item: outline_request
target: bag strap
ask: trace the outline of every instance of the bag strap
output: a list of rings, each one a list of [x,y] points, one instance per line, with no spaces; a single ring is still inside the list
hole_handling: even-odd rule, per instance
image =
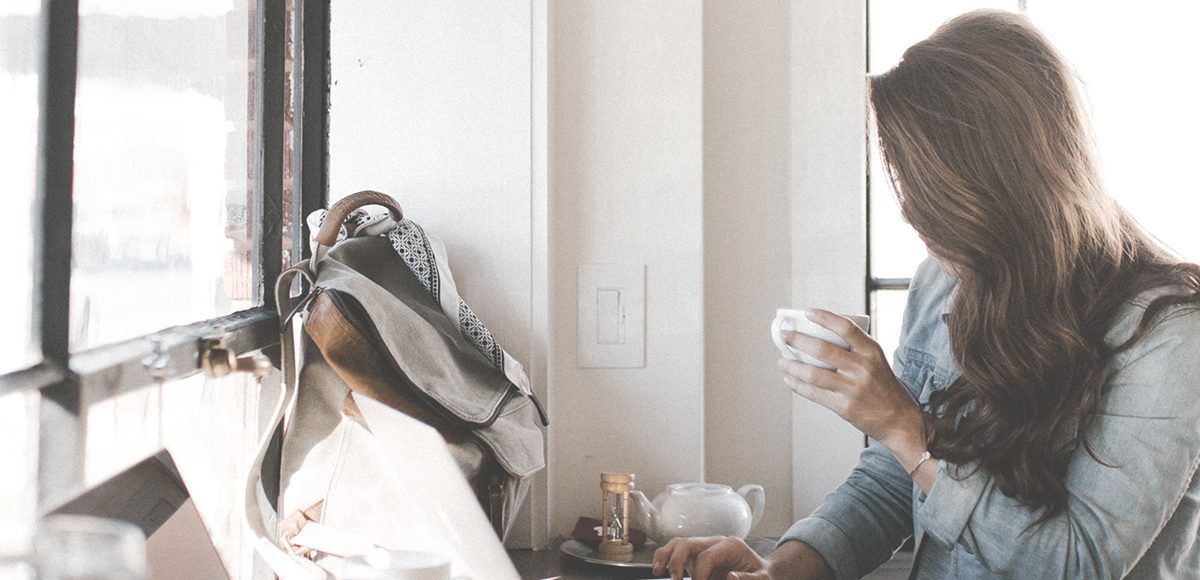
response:
[[[360,534],[312,521],[308,521],[301,527],[300,531],[288,540],[289,544],[302,551],[314,551],[338,557],[347,557],[360,554],[368,553],[379,548]]]
[[[374,190],[363,190],[350,195],[334,203],[327,212],[323,223],[314,237],[315,245],[310,263],[311,270],[315,271],[317,262],[323,257],[328,248],[333,246],[337,241],[339,231],[346,217],[355,210],[366,205],[381,205],[388,209],[393,219],[398,222],[404,218],[402,209],[396,200],[390,196]]]
[[[303,341],[298,341],[296,335],[302,332],[302,324],[293,324],[296,319],[303,321],[304,311],[300,308],[286,312],[290,304],[290,289],[296,276],[301,275],[308,281],[311,295],[314,281],[310,270],[304,264],[285,270],[276,281],[276,306],[280,321],[281,364],[283,376],[280,388],[280,396],[270,419],[260,437],[256,452],[245,479],[243,515],[245,524],[256,537],[254,548],[281,580],[325,580],[329,575],[313,562],[291,556],[276,545],[269,530],[275,527],[274,521],[268,522],[270,512],[274,511],[265,502],[267,498],[262,486],[262,465],[274,433],[294,406],[297,398],[297,364],[303,360]]]

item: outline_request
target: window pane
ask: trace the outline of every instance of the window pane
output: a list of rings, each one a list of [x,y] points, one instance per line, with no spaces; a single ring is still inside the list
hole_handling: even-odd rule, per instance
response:
[[[16,276],[9,276],[6,284],[0,284],[0,347],[0,373],[30,366],[39,358],[32,331],[33,311],[33,221],[32,206],[35,188],[39,87],[38,62],[41,22],[39,0],[5,1],[0,8],[0,128],[0,187],[6,210],[12,218],[6,221],[10,229],[4,255]]]
[[[1189,176],[1200,154],[1200,144],[1194,136],[1200,131],[1200,118],[1193,113],[1196,95],[1200,93],[1200,78],[1193,71],[1200,48],[1200,37],[1195,34],[1195,23],[1200,21],[1200,3],[1160,0],[1138,3],[1135,10],[1126,5],[1069,0],[1028,0],[1028,15],[1048,35],[1068,61],[1073,64],[1085,85],[1085,96],[1092,109],[1094,126],[1109,192],[1136,217],[1145,228],[1190,261],[1200,262],[1200,235],[1196,234],[1196,219],[1200,212],[1200,182]],[[1120,31],[1120,42],[1114,42],[1113,31]],[[1087,26],[1081,25],[1080,14],[1086,14]]]
[[[896,64],[909,46],[925,38],[947,19],[977,8],[996,8],[1015,10],[1019,7],[1016,0],[1000,0],[965,2],[961,0],[877,0],[868,2],[869,72],[874,73],[886,71]],[[927,256],[924,246],[910,226],[902,220],[893,191],[880,167],[877,149],[873,142],[869,149],[870,199],[871,275],[878,278],[906,278],[911,276],[920,262]]]
[[[871,334],[879,343],[889,362],[893,363],[894,353],[898,345],[904,310],[908,295],[908,290],[880,290],[872,293],[872,309]]]
[[[237,373],[218,379],[211,379],[197,375],[169,384],[162,389],[161,441],[172,457],[209,534],[214,547],[231,578],[254,578],[255,551],[245,548],[255,541],[239,510],[229,507],[242,505],[243,489],[240,484],[256,451],[258,440],[279,396],[279,373],[274,374],[260,383],[246,373]]]
[[[90,405],[86,412],[86,438],[84,458],[84,482],[86,486],[96,486],[161,450],[161,398],[162,388],[158,385],[125,393]]]
[[[38,393],[31,391],[21,391],[0,396],[0,457],[3,461],[5,475],[0,478],[0,526],[15,526],[21,523],[33,522],[37,518],[36,509],[37,500],[36,473],[38,421]]]
[[[93,404],[88,408],[85,463],[85,483],[95,486],[163,449],[168,450],[211,537],[211,541],[230,576],[236,578],[252,578],[254,551],[244,549],[252,539],[239,511],[229,507],[240,505],[243,489],[237,484],[248,470],[260,436],[279,396],[279,373],[260,382],[247,373],[236,373],[216,380],[199,374],[146,388]],[[1,406],[0,418],[8,417]]]
[[[85,485],[96,485],[126,470],[162,449],[168,450],[207,529],[218,554],[230,576],[235,578],[252,577],[255,552],[244,549],[251,541],[239,510],[229,508],[240,504],[242,488],[233,482],[240,482],[253,458],[259,438],[279,396],[279,376],[277,372],[260,382],[247,373],[236,373],[217,379],[198,374],[131,392],[89,405],[86,416]],[[0,406],[0,420],[9,417]]]
[[[254,60],[247,0],[216,3],[183,1],[80,0],[79,70],[76,111],[74,266],[72,296],[72,350],[76,350],[137,336],[171,325],[208,318],[251,306],[251,244],[248,210],[253,193],[252,127]]]

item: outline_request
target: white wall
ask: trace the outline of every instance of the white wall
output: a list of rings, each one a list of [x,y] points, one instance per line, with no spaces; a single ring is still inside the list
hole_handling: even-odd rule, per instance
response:
[[[597,471],[623,468],[638,474],[638,486],[652,495],[669,482],[700,479],[734,486],[758,482],[767,488],[768,512],[753,534],[777,535],[816,506],[851,470],[863,443],[859,432],[826,410],[792,395],[783,385],[767,330],[775,307],[819,306],[845,312],[865,311],[865,269],[863,35],[862,4],[833,1],[692,2],[553,2],[552,200],[551,244],[556,275],[554,392],[556,421],[551,478],[551,533],[567,533],[576,516],[594,511]],[[585,370],[573,368],[575,333],[574,269],[577,264],[604,261],[647,263],[647,368],[629,370]],[[628,408],[625,424],[632,434],[606,433],[605,409]],[[691,180],[703,176],[700,192]]]
[[[705,373],[705,476],[708,481],[738,486],[748,482],[764,485],[768,508],[755,534],[778,536],[792,523],[791,391],[784,385],[776,363],[778,355],[767,330],[776,308],[791,306],[790,162],[790,28],[788,0],[757,0],[750,2],[706,2],[704,6],[704,141]]]
[[[331,12],[330,198],[337,199],[361,189],[376,189],[397,197],[407,216],[444,239],[460,291],[505,347],[520,353],[529,341],[530,291],[530,10],[528,2],[450,2],[345,0],[335,3]]]
[[[862,84],[861,19],[848,3],[759,0],[752,2],[548,0],[514,3],[345,2],[334,5],[332,27],[331,189],[335,198],[365,187],[396,194],[409,216],[446,239],[460,289],[508,350],[525,362],[536,388],[544,390],[552,418],[544,486],[534,490],[526,539],[537,545],[570,531],[579,515],[596,515],[599,471],[628,470],[650,496],[677,480],[765,485],[769,512],[755,534],[778,535],[845,476],[862,439],[831,414],[799,401],[782,386],[767,328],[775,307],[817,305],[848,311],[862,311],[862,184]],[[636,369],[583,369],[576,366],[576,270],[590,262],[646,265],[646,365]]]
[[[545,397],[544,368],[534,350],[533,323],[531,169],[531,2],[453,2],[341,0],[331,8],[330,200],[364,189],[375,189],[396,196],[407,216],[444,240],[459,291],[506,349],[530,368],[534,388]],[[528,513],[514,532],[514,545],[528,545],[543,526],[530,530]],[[537,488],[527,510],[544,510],[544,492]]]
[[[865,205],[866,98],[865,93],[865,3],[835,0],[792,3],[792,29],[791,170],[792,298],[796,306],[816,306],[847,313],[865,313],[866,246]],[[864,442],[862,434],[830,411],[793,396],[793,513],[797,519],[811,512],[829,491],[842,482],[854,465]]]
[[[607,470],[637,473],[637,486],[652,494],[674,481],[695,481],[703,478],[704,309],[702,43],[702,11],[699,1],[557,2],[553,4],[551,149],[553,213],[551,227],[554,284],[558,293],[552,309],[555,330],[552,468],[550,476],[552,532],[569,533],[577,516],[599,514],[599,472]],[[582,369],[576,367],[576,267],[590,262],[646,265],[646,366],[639,369]]]

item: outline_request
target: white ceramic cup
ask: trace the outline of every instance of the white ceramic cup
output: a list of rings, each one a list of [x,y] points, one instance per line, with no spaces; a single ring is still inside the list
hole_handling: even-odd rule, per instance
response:
[[[441,554],[431,552],[378,549],[368,553],[349,557],[344,561],[341,578],[348,580],[450,580],[451,565],[449,558]]]
[[[771,333],[774,343],[784,357],[822,368],[829,369],[835,369],[832,365],[793,348],[784,341],[786,333],[795,331],[824,340],[847,350],[850,346],[836,333],[808,319],[804,310],[786,309],[778,309],[771,326]],[[857,326],[865,331],[869,329],[870,317],[865,315],[841,314],[839,315],[849,319]]]

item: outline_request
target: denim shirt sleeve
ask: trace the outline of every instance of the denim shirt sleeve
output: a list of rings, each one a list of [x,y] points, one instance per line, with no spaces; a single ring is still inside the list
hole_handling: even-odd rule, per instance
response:
[[[894,552],[912,533],[912,481],[887,448],[872,440],[860,455],[859,462],[846,481],[830,494],[814,513],[792,525],[779,543],[798,539],[812,546],[835,572],[837,579],[858,578],[873,570],[891,558]]]
[[[826,497],[822,505],[809,516],[795,523],[781,539],[780,543],[796,540],[807,543],[820,553],[839,579],[862,577],[890,559],[895,551],[913,532],[913,481],[886,447],[872,439],[860,455],[858,464],[844,483]],[[894,358],[895,373],[903,379],[907,344],[911,340],[924,341],[927,337],[913,337],[931,326],[927,319],[940,317],[950,285],[947,278],[932,260],[927,260],[914,276],[902,326],[900,346]],[[921,385],[904,383],[916,399]]]
[[[1127,574],[1146,553],[1181,502],[1200,466],[1200,313],[1195,308],[1174,310],[1132,348],[1118,356],[1108,379],[1100,416],[1088,435],[1099,462],[1082,448],[1073,453],[1065,481],[1069,496],[1066,511],[1039,525],[1040,513],[1003,494],[986,471],[939,462],[935,484],[916,514],[927,533],[947,546],[959,545],[988,570],[1010,577],[1043,578],[1119,578]],[[1144,308],[1134,308],[1117,327],[1122,338],[1132,331]]]

